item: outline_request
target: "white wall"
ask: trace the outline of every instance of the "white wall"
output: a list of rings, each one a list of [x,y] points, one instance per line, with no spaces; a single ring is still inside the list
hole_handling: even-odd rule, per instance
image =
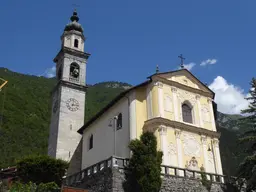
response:
[[[122,128],[116,131],[116,156],[125,157],[129,158],[130,152],[128,146],[130,139],[129,120],[128,116],[129,104],[128,99],[125,97],[113,106],[92,124],[86,128],[83,134],[83,142],[82,165],[82,169],[86,169],[85,168],[101,161],[110,157],[114,154],[114,124],[112,123],[113,127],[109,127],[109,123],[110,119],[117,115],[121,112],[122,114]],[[92,133],[93,135],[93,148],[89,150],[89,139]]]

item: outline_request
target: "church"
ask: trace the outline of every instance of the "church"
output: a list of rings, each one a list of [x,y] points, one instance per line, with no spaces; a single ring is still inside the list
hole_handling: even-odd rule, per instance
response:
[[[58,83],[52,91],[52,107],[48,151],[48,155],[57,158],[70,161],[70,167],[68,171],[68,175],[78,172],[94,164],[113,156],[125,158],[131,158],[131,153],[127,145],[134,139],[139,139],[141,134],[146,131],[153,132],[157,139],[157,148],[163,152],[163,165],[164,165],[200,171],[200,166],[204,168],[206,172],[223,175],[219,146],[219,142],[220,134],[217,132],[215,123],[216,105],[213,101],[215,94],[189,71],[183,67],[178,70],[166,72],[157,72],[148,77],[145,81],[121,93],[99,112],[87,122],[84,122],[87,85],[86,87],[86,73],[87,61],[90,55],[84,51],[85,37],[76,10],[70,18],[71,22],[67,24],[61,37],[61,48],[54,60],[56,64],[56,76]]]

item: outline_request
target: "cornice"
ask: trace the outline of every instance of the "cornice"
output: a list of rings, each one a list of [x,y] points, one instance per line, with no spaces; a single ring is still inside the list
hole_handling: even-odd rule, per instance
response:
[[[60,80],[55,86],[51,92],[51,96],[53,94],[58,87],[63,86],[68,87],[73,89],[82,91],[86,92],[86,91],[88,87],[89,86],[80,85],[72,83],[66,81]]]
[[[191,124],[187,124],[182,122],[174,121],[160,117],[156,117],[149,120],[145,121],[143,129],[145,131],[147,130],[154,131],[159,128],[159,126],[163,125],[167,127],[171,127],[178,130],[191,132],[210,137],[215,138],[220,138],[220,133],[195,126]]]
[[[53,60],[55,63],[59,61],[58,60],[59,56],[64,54],[67,53],[72,55],[75,56],[86,59],[87,60],[89,58],[90,54],[85,52],[78,51],[67,47],[62,47],[58,54],[57,55]]]
[[[62,35],[61,36],[61,41],[65,35],[66,36],[74,34],[80,36],[84,41],[85,39],[85,35],[84,37],[83,33],[80,32],[75,30],[70,30],[72,31],[64,31]]]
[[[193,88],[183,84],[177,82],[172,80],[169,80],[159,76],[154,76],[156,77],[152,77],[154,82],[159,81],[165,84],[179,88],[196,94],[203,95],[203,96],[212,98],[215,96],[212,93],[204,91],[199,89]]]

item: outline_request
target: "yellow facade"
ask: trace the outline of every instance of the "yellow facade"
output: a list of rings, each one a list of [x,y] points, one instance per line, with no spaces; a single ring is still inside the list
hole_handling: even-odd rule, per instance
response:
[[[146,92],[145,88],[140,88],[136,90],[136,122],[137,120],[136,125],[137,129],[136,132],[137,138],[139,138],[143,131],[142,128],[144,125],[144,123],[147,119],[147,111],[146,100],[145,98]]]
[[[218,146],[212,144],[214,138],[218,142],[218,136],[215,125],[212,105],[213,93],[209,90],[191,74],[185,70],[181,70],[181,72],[159,74],[152,78],[152,82],[135,90],[136,92],[136,128],[137,138],[139,138],[142,133],[147,130],[153,131],[157,138],[158,150],[162,150],[164,153],[163,162],[167,165],[185,168],[189,166],[192,158],[196,159],[198,167],[204,167],[209,172],[215,172],[222,174],[221,162],[220,161]],[[183,121],[182,110],[182,103],[188,103],[191,107],[193,123],[187,123]],[[181,134],[179,135],[179,129]],[[213,159],[211,154],[213,154]]]

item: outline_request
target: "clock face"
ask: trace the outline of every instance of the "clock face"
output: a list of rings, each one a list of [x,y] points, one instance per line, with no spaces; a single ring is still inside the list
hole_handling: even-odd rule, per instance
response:
[[[71,111],[77,111],[79,108],[79,103],[76,99],[72,98],[71,98],[67,100],[66,103],[67,108]]]
[[[55,114],[58,108],[58,101],[56,100],[53,107],[53,111]]]

